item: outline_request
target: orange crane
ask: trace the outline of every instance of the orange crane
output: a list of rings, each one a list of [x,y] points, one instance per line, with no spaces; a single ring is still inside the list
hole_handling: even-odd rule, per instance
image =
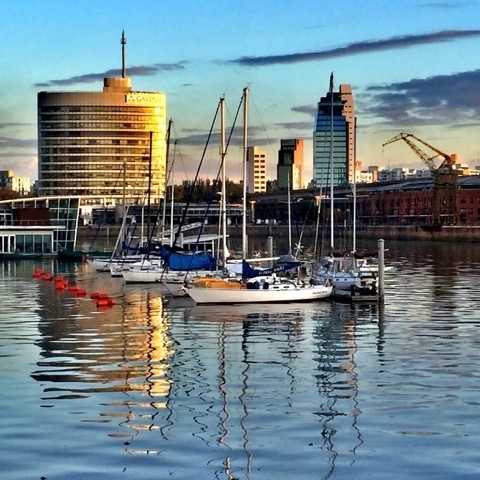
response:
[[[456,154],[449,155],[441,151],[435,147],[411,133],[400,133],[392,138],[382,145],[383,147],[398,140],[403,140],[422,160],[429,168],[433,172],[444,170],[451,170],[451,168],[456,162]],[[433,157],[430,157],[418,147],[415,143],[410,140],[410,137],[421,143],[436,153]],[[444,159],[439,168],[435,166],[434,159],[440,156]]]
[[[444,223],[454,224],[456,220],[457,208],[456,202],[457,190],[457,171],[452,168],[456,161],[456,154],[448,155],[430,144],[410,133],[400,133],[389,140],[382,145],[383,147],[398,140],[403,140],[422,160],[428,167],[432,173],[433,179],[433,193],[431,213],[433,225],[438,226]],[[434,156],[429,156],[411,140],[414,139],[429,148],[436,153]],[[437,167],[434,161],[438,156],[443,158],[442,163]]]

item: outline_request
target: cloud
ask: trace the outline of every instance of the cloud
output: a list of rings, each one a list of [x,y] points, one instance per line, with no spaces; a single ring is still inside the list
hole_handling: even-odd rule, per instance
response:
[[[446,42],[461,39],[480,36],[480,30],[443,30],[441,31],[423,34],[398,36],[386,39],[355,42],[347,45],[326,50],[314,52],[308,52],[258,57],[241,57],[227,62],[245,66],[264,66],[276,64],[289,64],[303,62],[324,60],[328,59],[355,55],[365,53],[407,48],[418,45]]]
[[[412,79],[408,81],[369,87],[364,95],[359,95],[357,106],[358,115],[370,117],[384,124],[400,127],[404,126],[460,124],[477,125],[480,114],[480,92],[478,88],[480,81],[480,70],[475,70],[448,75],[440,75],[422,79]]]
[[[76,76],[64,79],[49,80],[49,81],[33,84],[37,88],[45,88],[55,86],[67,86],[81,84],[95,83],[107,77],[121,77],[122,73],[121,69],[111,69],[107,71],[99,73],[93,73]],[[165,64],[159,63],[148,66],[134,66],[126,69],[127,77],[153,76],[159,72],[163,72],[176,71],[185,69],[186,61],[182,61],[172,64]]]
[[[316,105],[314,104],[311,104],[307,105],[295,106],[291,108],[291,111],[298,113],[305,114],[313,118],[316,112]]]
[[[36,123],[34,124],[30,123],[12,122],[0,122],[0,129],[8,129],[14,127],[24,127],[35,126],[36,128]]]
[[[37,139],[22,139],[4,136],[0,136],[0,157],[4,157],[19,156],[25,153],[18,153],[12,154],[12,149],[28,150],[32,150],[36,151],[38,146]]]

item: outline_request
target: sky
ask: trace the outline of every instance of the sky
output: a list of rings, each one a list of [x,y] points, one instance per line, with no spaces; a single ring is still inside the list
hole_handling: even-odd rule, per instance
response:
[[[473,167],[480,165],[480,6],[477,0],[338,0],[330,3],[324,0],[172,0],[2,0],[0,58],[0,170],[13,170],[15,175],[37,179],[37,92],[42,91],[102,91],[104,76],[121,76],[121,34],[126,34],[126,69],[134,90],[165,92],[167,100],[167,117],[173,120],[175,180],[192,179],[205,151],[209,151],[199,173],[202,178],[214,178],[219,167],[218,145],[205,144],[221,97],[225,97],[227,132],[235,123],[234,138],[241,138],[241,120],[235,120],[243,88],[250,88],[248,144],[257,146],[267,153],[267,175],[274,180],[280,139],[301,138],[305,141],[304,182],[311,180],[313,124],[317,103],[328,91],[330,73],[334,74],[334,88],[337,92],[340,84],[351,84],[357,120],[357,158],[364,168],[374,166],[426,169],[420,158],[402,141],[381,146],[400,132],[412,133],[447,154],[457,153],[457,161]],[[227,177],[237,180],[241,177],[241,142],[235,142],[227,149]],[[436,153],[421,146],[428,155]],[[213,126],[218,134],[218,121]]]

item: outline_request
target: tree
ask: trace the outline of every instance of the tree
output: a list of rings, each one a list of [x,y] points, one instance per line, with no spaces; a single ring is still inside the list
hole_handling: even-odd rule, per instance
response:
[[[0,200],[5,200],[16,199],[20,198],[20,194],[9,187],[0,187]]]
[[[180,185],[175,186],[175,201],[185,203],[189,201],[192,203],[207,203],[220,200],[217,194],[222,191],[222,185],[221,181],[215,182],[207,178],[208,179],[198,179],[196,183],[188,180],[185,181]],[[228,203],[241,203],[243,195],[243,187],[242,183],[236,183],[226,178],[226,197]]]

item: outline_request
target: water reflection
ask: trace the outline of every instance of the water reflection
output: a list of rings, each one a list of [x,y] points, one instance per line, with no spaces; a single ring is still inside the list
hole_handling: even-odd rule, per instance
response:
[[[328,472],[326,478],[333,472],[338,455],[337,442],[349,442],[352,456],[363,442],[357,420],[362,411],[357,400],[358,386],[355,358],[358,325],[378,328],[378,352],[382,349],[382,323],[379,305],[344,305],[325,302],[306,304],[236,306],[195,306],[184,300],[163,300],[154,287],[145,288],[122,285],[109,278],[93,277],[81,269],[74,273],[76,280],[92,289],[104,288],[114,293],[118,305],[106,311],[98,311],[90,298],[79,299],[65,292],[57,293],[51,284],[37,283],[41,293],[39,305],[40,358],[31,376],[43,386],[42,407],[55,407],[66,401],[70,414],[78,414],[78,403],[94,401],[98,406],[82,414],[81,423],[108,426],[107,436],[121,441],[126,453],[133,455],[158,455],[181,450],[186,437],[190,437],[192,461],[196,457],[200,463],[208,456],[214,478],[251,478],[255,463],[260,465],[282,448],[284,438],[299,426],[305,429],[302,409],[317,405],[311,413],[319,418],[318,437],[311,442],[327,455]],[[344,423],[348,420],[350,427],[349,439],[340,438],[339,431],[346,432]],[[314,468],[306,460],[305,469]]]
[[[162,300],[157,286],[130,286],[108,276],[97,275],[82,265],[63,266],[45,263],[45,267],[92,291],[106,291],[116,299],[114,308],[99,310],[91,299],[55,291],[53,284],[32,278],[33,264],[5,265],[0,268],[0,342],[4,388],[2,407],[7,425],[2,462],[13,466],[29,450],[30,472],[10,478],[34,478],[36,466],[68,445],[72,452],[82,452],[77,458],[65,456],[63,471],[85,472],[85,463],[102,472],[102,478],[118,478],[118,465],[132,478],[150,478],[153,467],[160,477],[197,478],[367,478],[372,471],[386,479],[392,467],[403,479],[418,466],[440,478],[458,478],[457,466],[460,459],[467,473],[477,467],[473,453],[479,442],[474,423],[478,378],[472,366],[478,356],[478,296],[474,287],[479,281],[479,263],[469,263],[478,253],[454,251],[458,269],[437,253],[414,245],[395,255],[395,270],[387,275],[385,305],[348,305],[325,302],[305,304],[221,307],[195,306],[188,300]],[[399,447],[409,455],[398,456]],[[457,445],[452,458],[451,443]]]
[[[157,428],[156,418],[159,409],[168,409],[168,400],[171,384],[168,374],[168,360],[172,352],[170,343],[168,320],[164,314],[162,299],[156,292],[125,289],[123,295],[117,297],[117,307],[104,311],[98,311],[91,299],[74,298],[65,292],[59,294],[54,292],[51,285],[40,285],[45,296],[40,309],[41,319],[38,326],[41,338],[38,342],[41,358],[37,363],[37,369],[30,375],[44,385],[42,407],[55,406],[59,400],[85,399],[95,395],[99,396],[103,411],[98,412],[99,418],[85,418],[84,422],[100,423],[117,421],[120,428],[108,434],[113,437],[133,439],[139,431]],[[124,395],[123,399],[118,398],[118,394]]]

